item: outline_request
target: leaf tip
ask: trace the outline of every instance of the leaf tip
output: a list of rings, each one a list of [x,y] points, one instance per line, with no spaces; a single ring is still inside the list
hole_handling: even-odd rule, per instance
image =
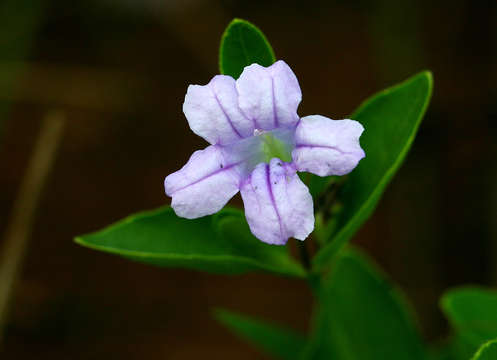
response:
[[[233,18],[233,20],[229,23],[228,27],[235,24],[240,23],[246,23],[252,25],[249,21],[239,18]]]
[[[430,91],[433,86],[434,81],[433,77],[433,73],[429,70],[425,70],[420,73],[421,74],[425,77],[425,78],[427,82],[430,89]]]
[[[222,322],[223,320],[226,316],[226,310],[223,309],[218,307],[214,307],[209,310],[211,316],[219,322]]]
[[[221,37],[220,45],[219,50],[219,65],[220,73],[226,75],[231,75],[236,79],[240,74],[234,74],[229,70],[225,68],[225,60],[223,55],[226,41],[229,37],[234,31],[234,29],[240,29],[237,31],[241,32],[244,30],[253,33],[261,39],[265,46],[270,58],[269,64],[275,63],[276,59],[274,51],[268,40],[264,34],[257,26],[250,22],[244,19],[238,18],[233,18],[230,22],[225,29]],[[268,65],[266,64],[260,64],[263,65]]]
[[[91,249],[96,249],[96,247],[90,243],[91,242],[86,241],[85,236],[87,235],[81,235],[73,238],[74,243],[75,243],[83,247]]]
[[[81,236],[77,236],[73,238],[73,241],[78,244],[82,246],[86,246],[85,242]]]
[[[73,242],[83,247],[94,250],[105,251],[98,244],[93,241],[88,239],[89,237],[91,240],[93,233],[89,234],[79,235],[73,238]]]
[[[427,95],[427,99],[431,98],[434,80],[433,77],[433,73],[429,70],[423,70],[415,75],[410,79],[421,79],[426,82],[427,90],[428,88]]]
[[[234,19],[230,22],[226,28],[225,32],[233,26],[240,25],[249,27],[254,29],[260,31],[254,24],[247,20],[240,18],[232,18]]]
[[[219,323],[229,328],[229,327],[234,326],[234,323],[238,315],[226,309],[225,309],[217,307],[211,309],[210,308],[210,313],[213,318]]]
[[[427,78],[428,78],[429,82],[433,83],[433,73],[429,70],[424,70],[423,72]]]

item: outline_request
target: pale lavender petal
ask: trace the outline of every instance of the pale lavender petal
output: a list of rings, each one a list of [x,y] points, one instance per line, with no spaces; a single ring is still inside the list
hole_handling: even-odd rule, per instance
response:
[[[218,146],[209,146],[203,150],[200,150],[193,153],[186,165],[178,171],[167,176],[164,181],[165,191],[168,196],[172,197],[172,201],[171,205],[175,212],[178,216],[191,219],[215,213],[224,207],[227,202],[238,192],[241,179],[236,168],[240,164],[236,163],[226,163],[222,148]]]
[[[281,60],[266,68],[257,64],[253,64],[245,68],[236,83],[236,87],[239,94],[239,105],[246,116],[254,121],[254,127],[258,129],[269,130],[280,127],[289,127],[296,124],[298,120],[297,109],[302,97],[301,91],[297,78],[290,68],[285,62]]]
[[[294,167],[290,164],[284,162],[274,157],[269,164],[263,163],[256,166],[249,178],[243,182],[240,190],[244,204],[246,217],[252,233],[263,242],[280,245],[285,244],[290,236],[303,241],[311,233],[314,227],[313,201],[308,189],[298,176]]]
[[[292,153],[293,162],[296,166],[298,171],[304,171],[313,173],[320,176],[339,175],[347,174],[355,168],[360,160],[365,157],[365,153],[360,146],[359,139],[364,129],[362,125],[358,122],[350,119],[340,120],[334,120],[318,115],[312,115],[301,119],[296,129],[295,138],[295,147]]]
[[[206,86],[194,85],[189,85],[183,106],[183,111],[193,132],[202,137],[212,144],[228,144],[253,134],[253,122],[244,116],[238,105],[238,96],[236,88],[235,81],[232,77],[223,75],[216,75]]]

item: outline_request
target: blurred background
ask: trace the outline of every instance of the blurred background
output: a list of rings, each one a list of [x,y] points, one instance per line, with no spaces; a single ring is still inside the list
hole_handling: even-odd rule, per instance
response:
[[[187,84],[206,84],[217,71],[218,46],[222,32],[233,16],[247,19],[261,28],[272,44],[278,58],[285,60],[298,76],[303,93],[300,115],[321,114],[337,119],[345,117],[368,96],[425,68],[433,71],[435,82],[433,99],[409,155],[383,197],[375,214],[353,240],[365,248],[403,289],[414,304],[425,339],[436,342],[447,336],[447,325],[436,304],[442,292],[449,287],[467,283],[497,285],[497,1],[463,0],[442,1],[416,0],[249,1],[165,0],[0,0],[0,246],[4,245],[13,225],[12,213],[22,214],[36,196],[24,196],[28,205],[18,205],[26,182],[33,178],[29,165],[36,153],[46,151],[53,161],[32,222],[24,229],[29,237],[24,262],[12,295],[0,356],[6,359],[195,359],[244,359],[265,358],[254,349],[228,333],[209,316],[211,307],[223,307],[276,321],[303,332],[307,327],[313,301],[304,282],[258,274],[230,277],[181,270],[152,268],[78,246],[71,241],[75,235],[94,231],[131,213],[169,203],[163,192],[163,177],[182,166],[193,151],[206,145],[190,131],[181,110]],[[48,137],[47,144],[35,145],[52,117],[65,119],[59,136]]]

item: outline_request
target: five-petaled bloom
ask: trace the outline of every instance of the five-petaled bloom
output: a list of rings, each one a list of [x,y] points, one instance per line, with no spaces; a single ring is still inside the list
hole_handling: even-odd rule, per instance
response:
[[[359,138],[364,129],[359,122],[352,120],[334,120],[318,115],[299,117],[296,112],[302,96],[297,77],[285,62],[278,61],[269,67],[263,67],[257,64],[248,65],[236,81],[231,76],[217,75],[205,86],[189,85],[183,106],[183,110],[192,131],[210,143],[205,149],[194,152],[185,166],[178,171],[167,176],[164,183],[166,194],[172,198],[172,207],[178,216],[191,219],[217,213],[239,190],[243,199],[246,217],[252,233],[263,242],[274,244],[285,244],[290,236],[303,241],[314,229],[313,201],[308,189],[298,176],[296,171],[306,171],[320,176],[341,175],[349,173],[365,155],[359,143]]]

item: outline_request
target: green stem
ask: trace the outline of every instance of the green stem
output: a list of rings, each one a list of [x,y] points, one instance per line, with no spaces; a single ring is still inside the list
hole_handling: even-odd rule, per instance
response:
[[[309,254],[307,248],[306,241],[295,240],[297,241],[297,246],[299,250],[300,259],[302,264],[306,270],[309,270],[311,266],[310,265],[310,259]]]

